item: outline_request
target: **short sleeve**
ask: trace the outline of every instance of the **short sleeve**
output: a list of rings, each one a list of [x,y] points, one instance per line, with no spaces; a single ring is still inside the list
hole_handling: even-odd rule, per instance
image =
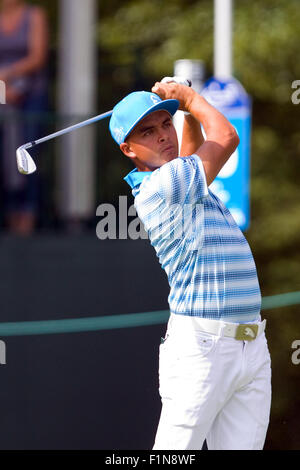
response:
[[[160,167],[158,171],[158,191],[161,198],[165,200],[167,204],[194,204],[201,201],[205,197],[208,195],[208,191],[205,172],[201,159],[196,154],[188,157],[178,157]]]

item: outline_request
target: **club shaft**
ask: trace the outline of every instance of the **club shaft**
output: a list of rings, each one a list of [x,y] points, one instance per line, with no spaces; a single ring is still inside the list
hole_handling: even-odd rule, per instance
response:
[[[112,114],[112,110],[109,111],[101,114],[88,119],[77,124],[73,125],[61,130],[44,137],[30,143],[27,148],[32,147],[35,145],[39,144],[60,136],[85,126],[96,122],[110,116]]]

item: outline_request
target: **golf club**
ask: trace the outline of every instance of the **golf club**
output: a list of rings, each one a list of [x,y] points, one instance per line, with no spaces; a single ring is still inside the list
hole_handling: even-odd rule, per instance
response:
[[[23,174],[28,175],[36,171],[36,165],[31,156],[27,150],[39,144],[65,134],[82,127],[96,122],[112,115],[112,109],[111,111],[106,112],[74,125],[61,130],[39,139],[25,144],[19,147],[16,152],[17,165],[19,172]],[[162,83],[177,82],[177,83],[186,85],[190,87],[192,86],[192,82],[189,80],[182,77],[174,76],[176,77],[165,77],[162,79]]]
[[[74,125],[66,128],[34,141],[25,144],[18,148],[16,152],[17,165],[19,172],[23,174],[28,175],[36,171],[36,165],[32,158],[27,150],[39,144],[47,141],[75,130],[87,125],[94,123],[107,117],[111,116],[112,110],[98,115]]]

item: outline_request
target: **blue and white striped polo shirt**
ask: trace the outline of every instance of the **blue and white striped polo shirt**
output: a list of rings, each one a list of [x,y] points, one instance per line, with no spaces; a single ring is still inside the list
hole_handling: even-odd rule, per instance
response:
[[[202,161],[196,154],[189,157],[178,157],[152,172],[140,172],[135,169],[124,178],[132,188],[132,193],[135,198],[134,205],[163,268],[166,272],[170,287],[168,299],[171,313],[242,323],[260,319],[261,296],[254,259],[247,241],[228,210],[220,200],[208,189]]]

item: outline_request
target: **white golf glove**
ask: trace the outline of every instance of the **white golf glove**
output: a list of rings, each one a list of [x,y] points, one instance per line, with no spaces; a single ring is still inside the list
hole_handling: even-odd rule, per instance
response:
[[[161,81],[161,83],[166,83],[175,82],[179,84],[185,85],[191,87],[192,85],[192,81],[183,77],[177,76],[173,76],[175,77],[164,77]],[[183,111],[185,115],[189,115],[191,113],[184,111]]]
[[[166,83],[175,82],[179,84],[185,85],[191,87],[192,84],[190,80],[183,77],[177,76],[173,76],[175,77],[164,77],[161,81],[161,83]]]

